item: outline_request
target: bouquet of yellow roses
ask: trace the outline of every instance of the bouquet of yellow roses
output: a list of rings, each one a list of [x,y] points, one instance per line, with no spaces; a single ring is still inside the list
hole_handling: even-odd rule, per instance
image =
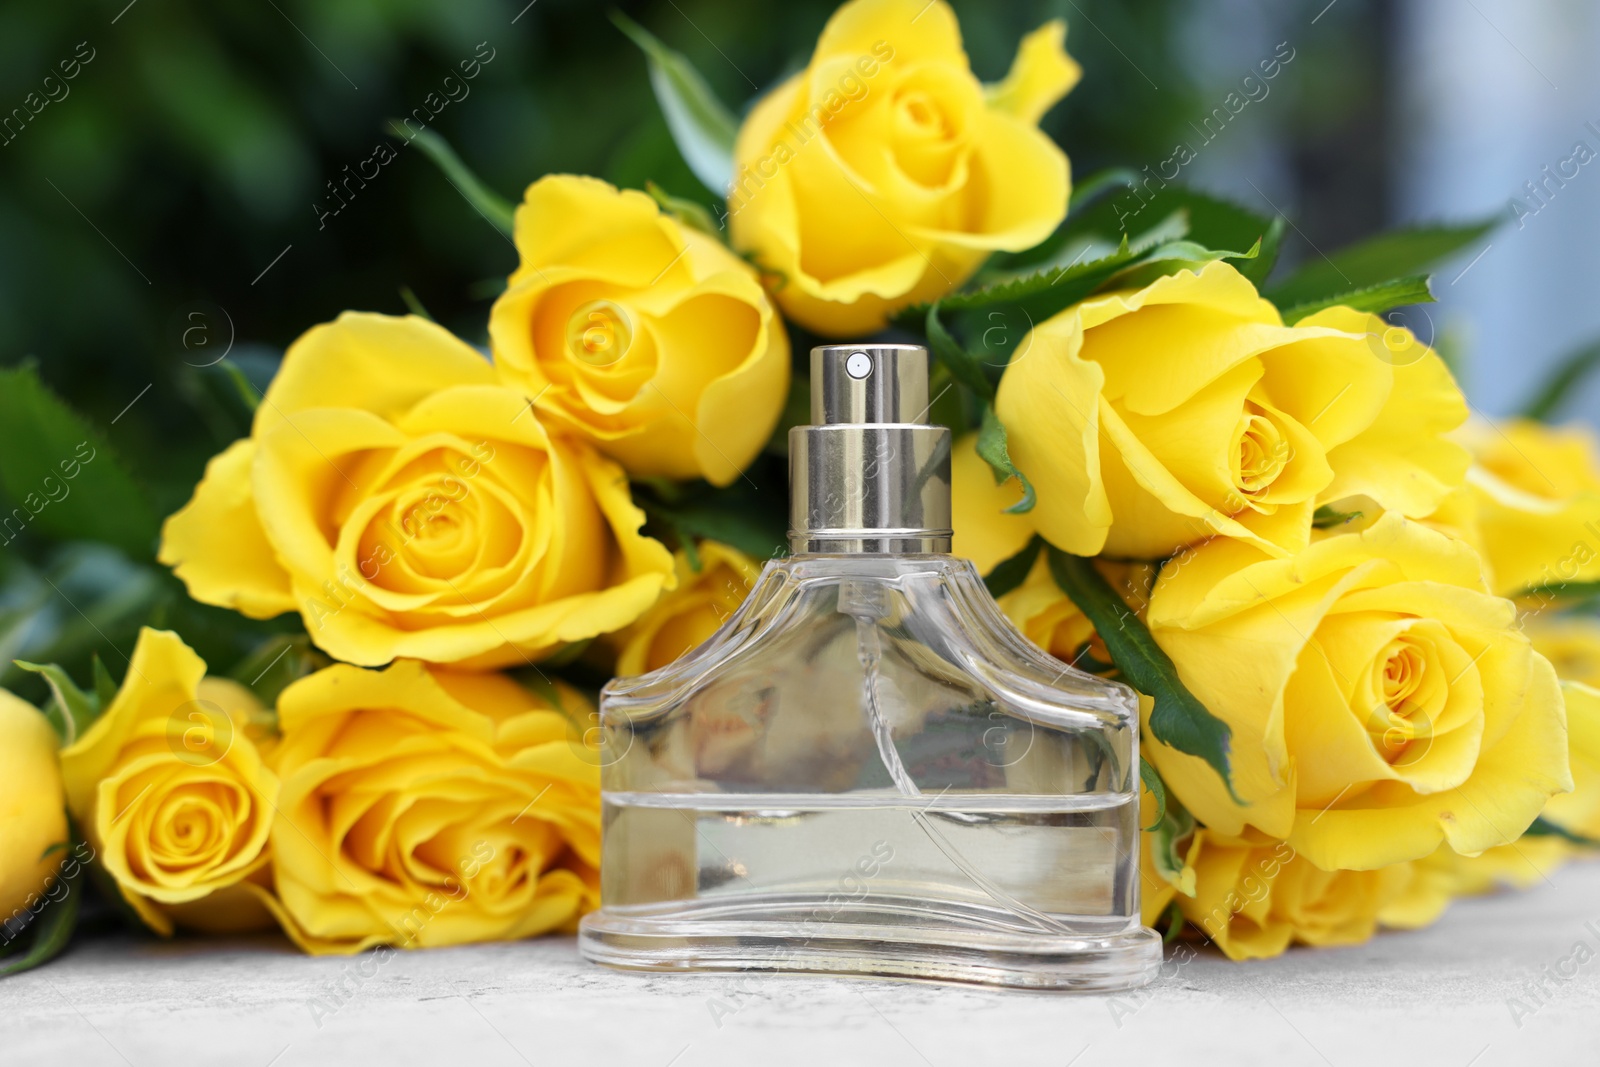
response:
[[[808,64],[735,119],[686,60],[624,17],[681,153],[716,204],[564,174],[540,177],[514,209],[477,180],[434,132],[396,124],[515,245],[520,260],[489,315],[487,355],[427,318],[349,312],[300,336],[255,404],[252,432],[213,458],[192,497],[161,529],[159,554],[196,602],[283,623],[240,663],[209,664],[158,619],[142,631],[120,681],[96,659],[92,680],[31,662],[51,694],[38,710],[0,689],[0,889],[7,971],[48,960],[70,938],[84,874],[158,935],[279,927],[308,953],[438,945],[566,931],[598,903],[600,818],[595,691],[610,677],[658,668],[707,638],[740,602],[764,559],[783,550],[783,432],[807,410],[807,382],[791,368],[814,340],[879,334],[926,343],[935,355],[933,420],[954,428],[955,538],[1023,633],[1066,664],[1131,683],[1143,696],[1144,921],[1244,959],[1431,922],[1454,896],[1528,882],[1600,838],[1600,445],[1589,428],[1474,419],[1442,356],[1385,313],[1430,299],[1426,270],[1483,237],[1485,224],[1400,231],[1289,272],[1274,270],[1286,223],[1143,173],[1114,168],[1073,184],[1067,156],[1037,125],[1080,77],[1057,21],[1028,34],[1001,82],[979,83],[944,0],[848,0],[828,22]],[[86,425],[74,465],[108,478],[102,438]],[[32,382],[39,411],[60,404]]]

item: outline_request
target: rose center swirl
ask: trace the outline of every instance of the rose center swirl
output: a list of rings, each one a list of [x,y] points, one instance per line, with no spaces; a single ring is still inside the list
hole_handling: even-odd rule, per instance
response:
[[[1439,690],[1444,678],[1434,675],[1438,665],[1431,662],[1427,649],[1410,637],[1399,637],[1386,647],[1376,662],[1376,694],[1381,703],[1370,716],[1368,728],[1381,755],[1392,764],[1404,756],[1407,763],[1414,762],[1418,754],[1407,752],[1415,742],[1431,740],[1435,735],[1437,703],[1444,696]]]
[[[590,367],[601,368],[612,366],[626,356],[632,344],[634,333],[632,319],[626,309],[613,301],[601,299],[587,302],[574,310],[567,323],[566,346],[569,357]]]
[[[1240,492],[1248,494],[1258,493],[1271,486],[1287,466],[1289,448],[1279,427],[1268,416],[1248,409],[1242,416],[1236,429],[1233,456],[1233,481]]]

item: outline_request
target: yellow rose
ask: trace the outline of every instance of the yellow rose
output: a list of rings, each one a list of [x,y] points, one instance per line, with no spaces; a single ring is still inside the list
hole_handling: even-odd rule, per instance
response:
[[[645,516],[632,504],[624,472],[585,443],[548,434],[520,393],[499,383],[487,360],[443,329],[419,318],[346,313],[333,323],[315,327],[290,347],[257,412],[251,436],[213,459],[191,502],[166,522],[160,556],[186,584],[193,598],[262,617],[297,608],[312,639],[334,657],[375,666],[401,656],[474,665],[516,663],[629,624],[671,583],[671,553],[639,531]]]
[[[662,214],[650,196],[586,177],[551,174],[530,186],[514,220],[520,264],[491,311],[490,332],[497,367],[506,383],[524,391],[553,427],[571,431],[591,441],[635,475],[704,479],[726,486],[753,460],[770,436],[786,399],[789,375],[788,335],[753,270],[714,239]]]
[[[1021,585],[999,598],[998,603],[1004,613],[1030,641],[1056,658],[1092,673],[1105,673],[1111,666],[1110,655],[1091,622],[1057,584],[1045,558],[1041,555]],[[1149,564],[1097,560],[1094,565],[1111,587],[1122,599],[1130,614],[1142,616],[1155,578],[1155,568]]]
[[[1064,52],[1065,23],[1052,21],[1024,40],[1005,82],[984,89],[971,72],[955,16],[944,0],[851,0],[836,11],[824,29],[808,66],[755,104],[737,137],[729,202],[732,242],[780,280],[775,295],[787,316],[824,336],[862,335],[882,328],[890,312],[955,290],[995,250],[1025,250],[1047,237],[1065,216],[1070,186],[1068,160],[1036,126],[1041,116],[1077,82],[1080,68]]]
[[[125,679],[112,703],[86,732],[60,754],[68,808],[125,899],[154,931],[170,935],[175,923],[207,929],[252,927],[266,921],[255,879],[269,862],[268,841],[278,784],[252,740],[263,711],[245,688],[229,680],[204,678],[206,665],[176,634],[145,628],[139,635]]]
[[[1036,326],[1002,378],[995,409],[1008,431],[1010,457],[1037,489],[1038,504],[1027,516],[1043,537],[1073,554],[1157,559],[1218,534],[1240,539],[1282,556],[1306,544],[1315,507],[1358,494],[1408,516],[1426,516],[1465,474],[1467,453],[1441,436],[1464,421],[1468,409],[1446,367],[1433,351],[1376,317],[1336,306],[1286,327],[1277,312],[1234,267],[1219,261],[1158,279],[1142,289],[1093,297]]]
[[[1448,861],[1452,868],[1450,887],[1454,896],[1477,896],[1503,889],[1524,890],[1549,881],[1549,874],[1559,868],[1575,854],[1575,846],[1557,835],[1525,835],[1514,842],[1489,849],[1475,856],[1454,855]],[[1443,852],[1435,854],[1444,862]]]
[[[1159,808],[1154,796],[1141,780],[1139,812],[1141,886],[1140,890],[1141,920],[1145,926],[1158,927],[1176,895],[1181,892],[1192,897],[1195,887],[1193,860],[1197,854],[1198,841],[1192,830],[1185,840],[1179,840],[1174,847],[1183,866],[1179,871],[1166,873],[1159,870],[1155,862],[1156,834],[1141,828],[1154,826]]]
[[[1520,840],[1486,850],[1475,856],[1463,856],[1444,846],[1429,856],[1406,865],[1412,874],[1402,891],[1389,900],[1378,914],[1381,925],[1409,930],[1430,924],[1458,897],[1480,895],[1503,888],[1526,889],[1544,881],[1572,855],[1572,845],[1555,835],[1524,835]]]
[[[282,741],[275,758],[283,786],[273,840],[276,881],[291,935],[311,953],[349,953],[380,944],[420,947],[525,937],[570,925],[597,901],[600,821],[598,766],[585,756],[574,720],[588,721],[593,711],[572,688],[555,683],[563,707],[555,710],[503,675],[460,673],[401,659],[381,672],[337,664],[289,686],[278,699]]]
[[[1562,687],[1565,696],[1573,787],[1572,792],[1552,797],[1544,810],[1544,818],[1564,830],[1593,842],[1600,842],[1600,690],[1576,681],[1564,681]]]
[[[698,573],[691,567],[684,551],[676,555],[677,588],[663,596],[638,622],[616,636],[620,650],[614,671],[619,675],[637,675],[663,667],[710,637],[742,603],[760,574],[761,565],[734,548],[712,541],[700,541],[698,548],[701,565]]]
[[[1508,597],[1541,586],[1600,580],[1600,444],[1592,430],[1577,424],[1557,429],[1524,419],[1493,424],[1474,420],[1461,435],[1474,456],[1468,476],[1476,538],[1489,567],[1495,592]]]
[[[999,598],[998,603],[1004,613],[1030,641],[1059,660],[1092,671],[1094,665],[1082,662],[1085,655],[1103,664],[1109,662],[1109,655],[1090,621],[1056,584],[1045,559],[1041,556],[1021,585]],[[1108,565],[1100,562],[1098,567],[1105,575]],[[1114,584],[1117,579],[1108,577]]]
[[[1200,821],[1221,834],[1240,834],[1247,824],[1283,840],[1319,868],[1367,869],[1430,855],[1444,841],[1460,853],[1474,853],[1517,839],[1554,794],[1571,789],[1563,702],[1554,672],[1517,628],[1513,605],[1486,592],[1477,555],[1464,543],[1390,513],[1363,530],[1323,536],[1290,559],[1275,559],[1242,542],[1220,538],[1168,562],[1156,584],[1147,615],[1151,631],[1195,696],[1230,726],[1233,783],[1245,806],[1234,803],[1209,765],[1150,738],[1144,750],[1171,789]]]
[[[1600,619],[1587,616],[1555,616],[1536,614],[1525,618],[1524,627],[1536,650],[1550,660],[1559,678],[1582,683],[1592,688],[1600,689]]]
[[[35,909],[65,857],[63,850],[68,842],[62,780],[57,758],[57,739],[44,716],[35,707],[0,688],[0,929]]]
[[[1574,785],[1573,792],[1552,797],[1543,817],[1563,829],[1592,841],[1600,841],[1600,619],[1584,616],[1533,616],[1524,620],[1524,627],[1535,649],[1550,660],[1562,684],[1567,713],[1570,761]]]
[[[1146,849],[1144,884],[1161,883],[1160,895],[1176,902],[1185,920],[1203,932],[1232,960],[1279,956],[1293,942],[1316,946],[1351,945],[1368,940],[1377,929],[1379,912],[1406,888],[1411,879],[1410,864],[1399,864],[1372,871],[1323,871],[1295,852],[1287,842],[1252,833],[1237,838],[1203,828],[1195,831],[1187,852],[1187,866],[1193,870],[1194,894],[1179,892],[1152,870]]]
[[[1018,484],[1013,480],[997,486],[990,465],[976,453],[977,434],[970,434],[954,441],[951,463],[951,503],[954,534],[952,553],[971,560],[981,575],[987,575],[995,565],[1019,552],[1035,534],[1027,514],[1009,513],[1005,510],[1021,500]]]

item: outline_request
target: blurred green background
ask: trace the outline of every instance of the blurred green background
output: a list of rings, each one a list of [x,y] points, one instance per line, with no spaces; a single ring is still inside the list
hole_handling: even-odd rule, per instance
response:
[[[611,5],[580,0],[269,0],[217,3],[177,0],[47,3],[11,1],[0,7],[0,112],[24,106],[31,92],[59,95],[23,125],[14,121],[0,150],[0,366],[35,361],[45,384],[93,423],[162,517],[183,504],[209,456],[247,431],[249,412],[218,356],[264,386],[282,349],[305,329],[348,308],[403,314],[407,288],[435,318],[481,345],[489,306],[516,255],[417,151],[405,148],[334,215],[328,186],[373,154],[390,118],[411,113],[468,59],[493,57],[431,124],[490,185],[509,197],[548,171],[585,172],[634,188],[652,178],[675,194],[711,200],[679,158],[648,87],[644,57],[607,21]],[[1085,80],[1045,121],[1082,177],[1106,165],[1155,166],[1281,38],[1268,5],[1135,0],[960,2],[954,3],[979,78],[1002,77],[1020,36],[1049,17],[1064,16]],[[1384,5],[1344,0],[1309,27],[1296,13],[1293,62],[1208,167],[1271,145],[1259,192],[1296,219],[1285,262],[1362,237],[1387,221],[1388,28]],[[0,549],[0,664],[18,657],[60,660],[81,678],[96,647],[118,675],[137,625],[151,619],[176,627],[212,662],[227,670],[270,625],[240,626],[236,617],[193,605],[154,559],[154,540],[142,526],[124,551],[72,542],[71,531],[36,523]],[[653,0],[615,5],[689,57],[735,110],[805,62],[833,0]],[[7,667],[0,683],[39,698],[39,682]],[[64,86],[44,80],[72,57],[92,56]]]

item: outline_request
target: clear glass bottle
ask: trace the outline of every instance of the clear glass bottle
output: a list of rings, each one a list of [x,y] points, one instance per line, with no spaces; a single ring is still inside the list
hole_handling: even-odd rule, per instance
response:
[[[1160,940],[1139,922],[1138,709],[1133,691],[1066,666],[1029,643],[1000,612],[970,562],[950,555],[949,430],[927,424],[929,355],[917,345],[823,346],[812,351],[812,422],[791,431],[791,556],[769,562],[739,610],[706,642],[658,672],[611,681],[601,697],[603,804],[602,908],[581,922],[580,949],[591,961],[638,969],[803,971],[919,978],[1035,988],[1110,990],[1144,984],[1161,964]]]

